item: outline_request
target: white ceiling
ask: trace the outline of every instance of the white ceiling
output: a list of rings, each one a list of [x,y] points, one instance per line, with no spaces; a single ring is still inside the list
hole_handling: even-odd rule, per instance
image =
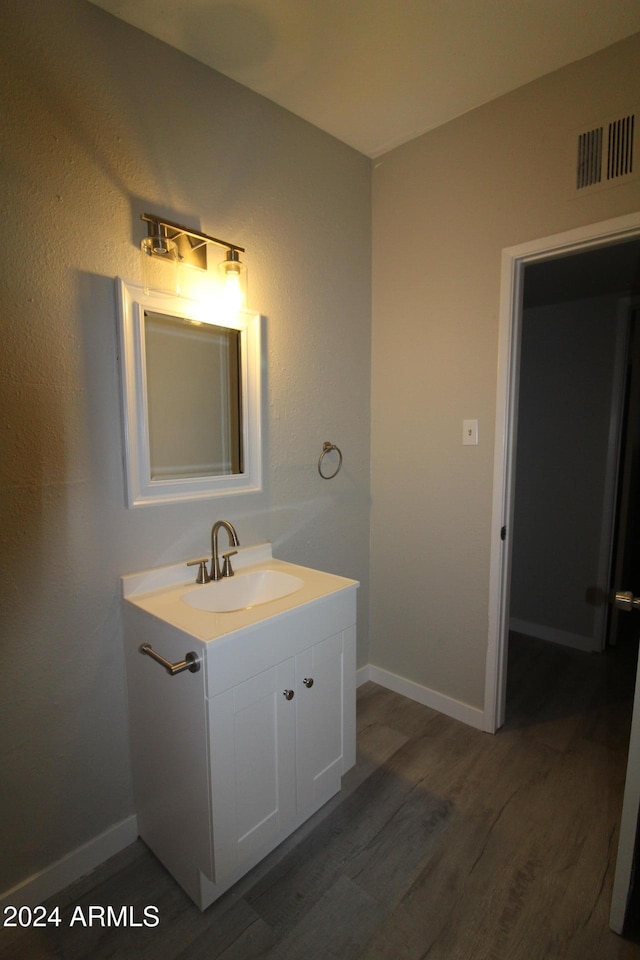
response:
[[[254,90],[372,158],[396,146],[528,82],[640,31],[640,3],[636,0],[90,0],[98,6]]]

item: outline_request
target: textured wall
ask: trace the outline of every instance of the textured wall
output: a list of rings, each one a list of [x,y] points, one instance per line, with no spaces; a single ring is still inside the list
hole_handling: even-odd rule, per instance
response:
[[[1,408],[2,412],[1,542],[2,686],[0,693],[0,803],[6,847],[0,857],[0,893],[133,813],[127,742],[118,578],[121,574],[206,553],[211,523],[222,516],[234,522],[244,545],[271,539],[278,557],[360,579],[360,661],[366,663],[369,487],[370,240],[370,163],[366,158],[267,101],[80,0],[6,0],[0,41],[4,215]],[[113,277],[139,278],[137,244],[145,232],[138,216],[147,209],[247,246],[251,306],[266,316],[265,488],[261,495],[125,510]],[[342,473],[330,484],[318,478],[316,462],[325,439],[340,444],[345,457]]]
[[[377,665],[475,707],[483,707],[488,624],[490,541],[501,249],[640,209],[640,179],[578,198],[572,197],[576,134],[601,120],[638,107],[640,100],[640,34],[632,38],[509,94],[389,153],[376,162],[373,185],[373,244],[371,661]],[[479,418],[480,445],[461,446],[462,419]]]

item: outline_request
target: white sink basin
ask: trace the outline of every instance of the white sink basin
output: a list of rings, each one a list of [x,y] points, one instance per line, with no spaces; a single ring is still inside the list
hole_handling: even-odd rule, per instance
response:
[[[298,591],[303,585],[303,581],[296,576],[272,569],[263,569],[240,574],[201,586],[184,594],[181,599],[190,606],[197,609],[212,612],[232,612],[247,609],[282,598]]]

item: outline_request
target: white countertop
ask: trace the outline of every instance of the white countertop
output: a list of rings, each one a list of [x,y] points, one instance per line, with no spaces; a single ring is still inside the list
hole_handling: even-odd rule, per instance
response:
[[[123,597],[126,601],[202,641],[208,642],[254,625],[264,620],[283,615],[306,604],[317,602],[329,595],[341,591],[355,589],[360,585],[357,581],[272,558],[271,544],[261,544],[253,547],[239,548],[237,556],[233,558],[234,569],[238,575],[257,569],[270,569],[292,574],[303,581],[303,586],[293,594],[249,608],[223,613],[196,610],[181,599],[188,592],[200,590],[202,586],[195,583],[196,567],[187,567],[185,562],[121,577]]]

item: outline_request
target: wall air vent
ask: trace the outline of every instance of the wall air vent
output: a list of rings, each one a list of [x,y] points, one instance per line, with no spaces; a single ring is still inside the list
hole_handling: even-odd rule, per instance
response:
[[[592,187],[611,185],[616,182],[625,181],[637,174],[640,161],[638,157],[637,130],[638,125],[634,112],[625,116],[606,121],[578,135],[577,145],[576,190],[581,191]]]
[[[580,189],[602,182],[602,157],[603,127],[598,127],[580,135],[578,139],[577,178],[577,188]]]

